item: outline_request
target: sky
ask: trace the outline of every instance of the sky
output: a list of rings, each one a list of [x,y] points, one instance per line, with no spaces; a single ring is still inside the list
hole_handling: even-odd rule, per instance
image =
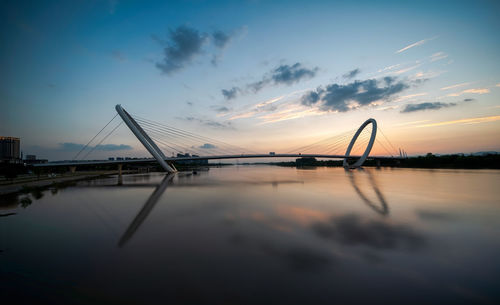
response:
[[[111,1],[2,1],[0,15],[0,135],[20,137],[23,153],[53,160],[70,159],[116,114],[114,106],[120,104],[132,114],[259,152],[281,151],[355,129],[369,118],[375,118],[380,128],[395,147],[402,147],[411,155],[434,153],[464,153],[500,150],[500,1],[147,1]],[[142,157],[149,155],[124,124],[92,152],[95,159],[116,156]],[[373,154],[385,154],[375,148]]]

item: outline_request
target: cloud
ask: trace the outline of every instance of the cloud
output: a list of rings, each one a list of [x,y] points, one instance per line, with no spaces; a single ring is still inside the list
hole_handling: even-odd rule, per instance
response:
[[[259,117],[259,119],[263,120],[259,125],[263,124],[274,123],[282,121],[294,119],[301,118],[309,116],[316,116],[325,114],[325,112],[313,108],[304,110],[303,107],[292,107],[282,111],[265,115]]]
[[[448,94],[447,96],[459,96],[467,93],[478,94],[482,95],[483,94],[490,93],[490,90],[486,88],[473,88],[475,89],[470,89],[464,90],[460,92]]]
[[[401,69],[393,72],[393,73],[397,75],[405,73],[415,69],[416,68],[420,66],[421,66],[421,64],[417,64],[415,65]]]
[[[433,54],[430,56],[430,61],[433,62],[443,59],[447,58],[449,56],[446,53],[442,52],[438,52]]]
[[[219,113],[226,113],[230,111],[229,107],[223,106],[214,105],[210,107],[216,112]]]
[[[331,111],[346,112],[355,109],[359,107],[368,105],[376,101],[386,101],[397,94],[410,87],[407,83],[401,81],[397,81],[395,77],[385,77],[379,80],[374,79],[370,79],[362,81],[357,80],[351,83],[345,85],[331,84],[324,89],[320,87],[303,95],[301,101],[302,105],[317,107],[323,111]]]
[[[98,145],[95,149],[95,150],[104,151],[110,151],[127,150],[131,150],[132,148],[131,146],[123,144],[118,145],[114,144],[106,144],[104,145]]]
[[[305,79],[309,79],[315,77],[319,67],[309,68],[305,67],[300,63],[298,62],[292,65],[281,65],[273,69],[267,73],[258,81],[247,84],[241,88],[239,87],[233,87],[230,89],[223,89],[222,92],[223,96],[227,99],[233,99],[240,93],[245,94],[250,91],[255,93],[270,85],[279,85],[283,84],[287,85],[291,85]]]
[[[362,71],[358,68],[355,69],[348,72],[343,75],[343,78],[347,79],[351,79],[353,78],[361,72]]]
[[[290,85],[294,83],[298,82],[302,79],[314,77],[319,68],[316,67],[312,69],[304,68],[298,62],[291,66],[287,65],[282,65],[273,70],[271,77],[275,84],[285,84]]]
[[[471,83],[469,82],[465,82],[467,83],[463,83],[447,86],[440,89],[441,90],[447,90],[456,88],[468,85]]]
[[[427,95],[429,93],[424,92],[423,93],[419,93],[415,94],[407,95],[399,97],[396,101],[399,102],[404,100],[409,99],[416,97],[423,96]]]
[[[433,123],[415,126],[418,127],[432,127],[448,125],[461,124],[467,125],[468,124],[474,124],[498,121],[500,120],[500,116],[488,116],[486,117],[468,118],[456,120],[439,122],[437,123]]]
[[[196,122],[203,125],[214,128],[219,129],[234,129],[234,128],[231,123],[232,122],[218,122],[213,120],[191,117],[178,117],[178,119],[187,121],[192,122]]]
[[[197,30],[186,26],[179,26],[178,28],[169,32],[169,40],[165,42],[157,39],[161,44],[165,45],[164,52],[164,59],[160,62],[156,63],[156,67],[166,74],[170,74],[183,68],[188,64],[190,64],[196,56],[202,53],[202,48],[207,39],[207,35],[201,33]]]
[[[449,221],[454,219],[453,215],[443,212],[433,211],[423,210],[419,210],[415,212],[419,218],[426,221]]]
[[[455,103],[429,102],[424,102],[426,103],[411,104],[407,104],[403,110],[402,109],[401,113],[406,113],[419,111],[428,110],[436,110],[453,106],[454,106],[458,105]]]
[[[433,38],[424,39],[409,45],[395,52],[395,54],[401,53],[411,48],[422,45],[431,40],[435,39],[437,37],[433,37]]]
[[[227,34],[222,31],[218,30],[217,30],[212,33],[212,37],[214,42],[214,45],[219,48],[223,48],[228,44],[231,39],[231,36]]]
[[[250,108],[250,110],[246,110],[230,117],[229,120],[232,120],[244,118],[253,117],[253,116],[263,112],[268,112],[276,110],[278,107],[274,104],[282,99],[287,96],[285,95],[277,97],[259,103]],[[295,93],[292,93],[288,95],[292,95]]]
[[[237,97],[238,92],[240,92],[240,88],[236,87],[232,87],[231,89],[222,89],[221,91],[225,99],[229,100],[233,99]]]
[[[218,30],[215,30],[211,35],[214,46],[220,50],[221,50],[221,51],[217,53],[212,55],[211,63],[215,66],[218,64],[222,56],[222,50],[226,47],[229,43],[232,37],[231,35],[227,34],[222,31]]]
[[[430,121],[431,120],[425,119],[427,120],[422,120],[407,122],[396,124],[392,126],[397,127],[398,127],[410,125],[414,125],[420,123],[422,123]]]
[[[496,87],[500,87],[500,83],[499,83],[494,86]]]
[[[331,262],[332,255],[314,250],[310,248],[302,246],[298,247],[288,248],[266,243],[262,243],[260,250],[272,256],[278,257],[280,262],[284,262],[293,270],[305,272],[322,272]]]
[[[133,148],[129,145],[121,144],[105,144],[103,145],[99,145],[95,147],[89,146],[88,149],[93,149],[96,151],[113,151],[126,150],[130,150]],[[58,150],[61,151],[72,152],[76,151],[80,151],[85,145],[77,143],[67,142],[63,143],[59,143],[59,145]]]
[[[402,65],[400,64],[396,64],[394,65],[388,66],[378,70],[377,72],[379,73],[389,71],[394,69]]]
[[[425,245],[425,241],[424,237],[407,225],[400,225],[388,223],[377,220],[364,220],[360,217],[356,215],[346,215],[339,217],[333,217],[330,221],[313,223],[312,230],[320,237],[326,239],[331,240],[340,244],[351,246],[364,246],[376,249],[392,249],[405,248],[413,250],[417,250],[421,248]]]
[[[201,149],[214,149],[218,147],[214,145],[209,143],[206,143],[198,147]]]

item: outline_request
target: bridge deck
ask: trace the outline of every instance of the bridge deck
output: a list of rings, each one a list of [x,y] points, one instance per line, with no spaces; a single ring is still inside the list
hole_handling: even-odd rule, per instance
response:
[[[307,158],[332,159],[344,159],[345,155],[312,154],[241,154],[239,155],[224,155],[202,156],[178,157],[173,157],[165,158],[165,161],[169,162],[182,161],[205,160],[237,159],[264,158],[299,158],[303,157]],[[104,160],[82,161],[73,161],[51,162],[40,164],[35,164],[32,166],[39,167],[66,166],[89,165],[119,164],[132,163],[157,163],[156,159],[152,158],[145,158],[143,159],[115,160]],[[379,156],[371,156],[367,159],[400,159],[399,157]],[[360,156],[351,156],[348,158],[360,158]]]

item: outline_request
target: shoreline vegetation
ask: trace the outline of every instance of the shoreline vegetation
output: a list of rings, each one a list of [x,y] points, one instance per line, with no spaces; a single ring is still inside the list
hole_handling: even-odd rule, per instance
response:
[[[453,154],[451,155],[435,155],[429,153],[424,156],[410,157],[403,159],[382,159],[378,162],[375,160],[367,160],[362,167],[391,167],[412,168],[435,169],[500,169],[500,154],[474,155]],[[256,163],[279,166],[290,167],[342,167],[343,160],[318,160],[315,158],[300,158],[295,161],[281,162],[274,162]],[[352,163],[354,160],[348,162]]]

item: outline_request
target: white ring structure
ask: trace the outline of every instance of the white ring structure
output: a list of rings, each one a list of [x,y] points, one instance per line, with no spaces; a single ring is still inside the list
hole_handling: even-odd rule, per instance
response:
[[[370,118],[363,123],[359,128],[353,137],[346,151],[345,156],[343,163],[344,168],[357,168],[361,166],[365,161],[370,153],[376,138],[377,126],[376,119]],[[346,159],[349,158],[352,149],[358,137],[365,127],[371,123],[372,125],[372,131],[370,139],[366,149],[362,156],[353,164],[349,164]]]

